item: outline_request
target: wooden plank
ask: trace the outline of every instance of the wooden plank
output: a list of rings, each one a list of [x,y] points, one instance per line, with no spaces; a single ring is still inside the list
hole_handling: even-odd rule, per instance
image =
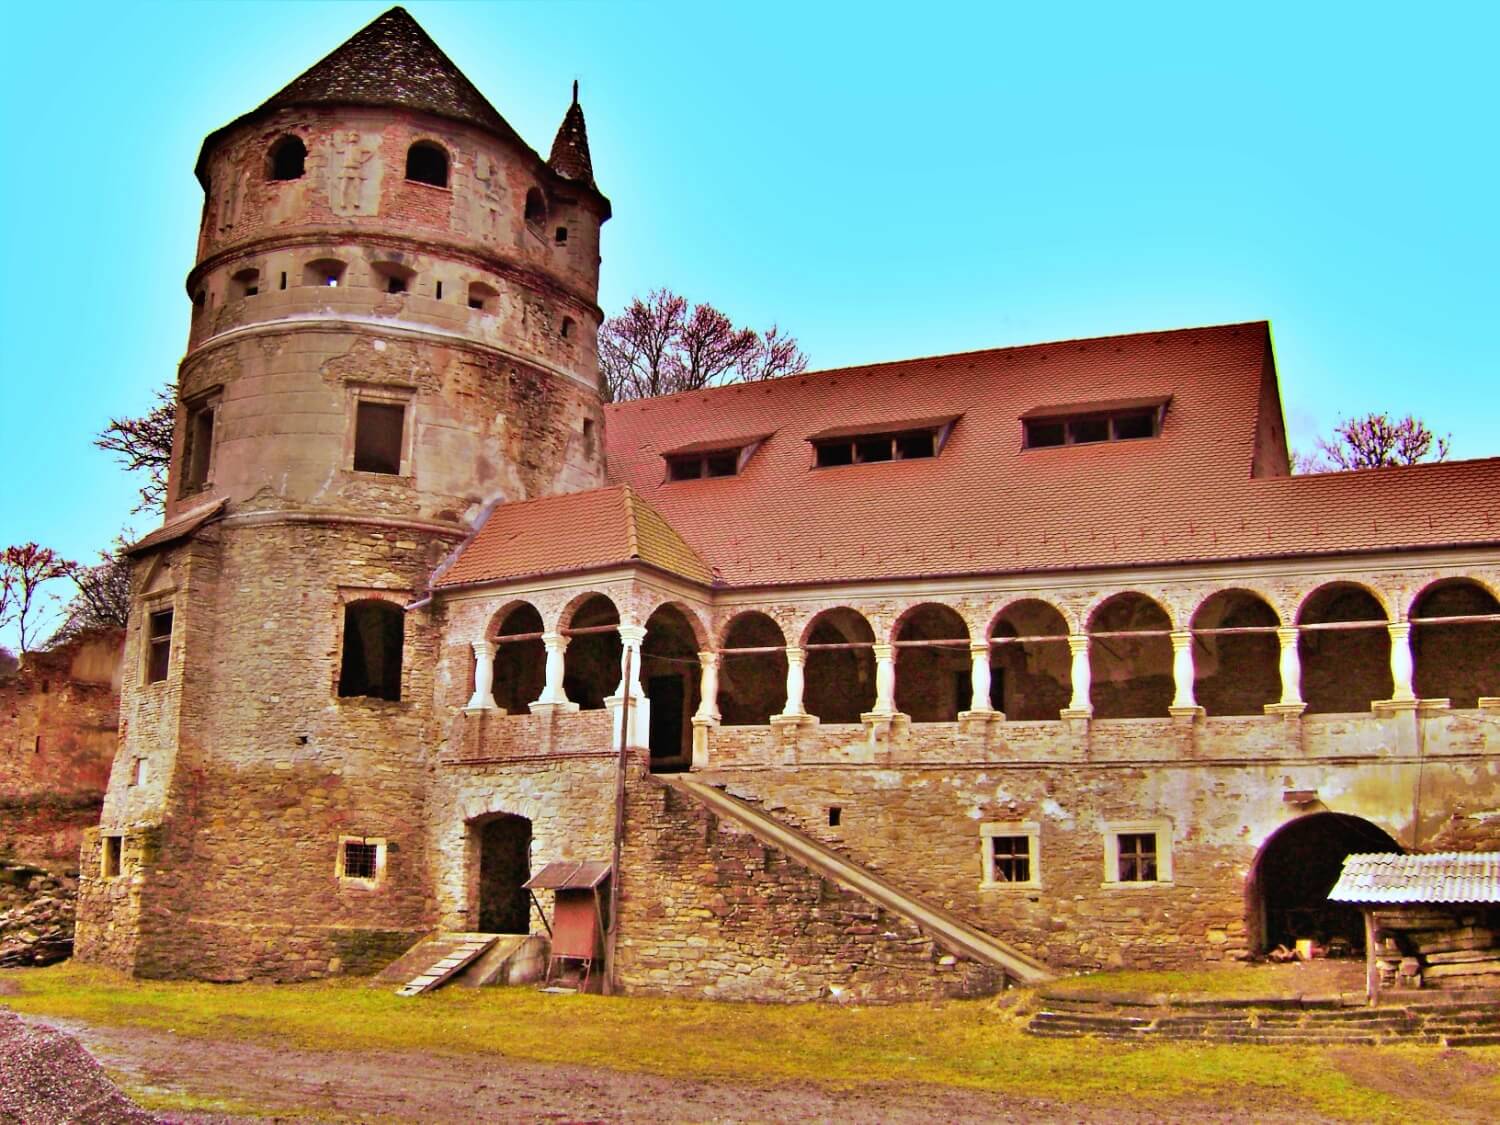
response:
[[[421,973],[415,976],[396,992],[402,996],[413,996],[440,986],[491,947],[497,939],[491,938],[467,941],[455,948],[445,943],[433,952],[436,959]]]

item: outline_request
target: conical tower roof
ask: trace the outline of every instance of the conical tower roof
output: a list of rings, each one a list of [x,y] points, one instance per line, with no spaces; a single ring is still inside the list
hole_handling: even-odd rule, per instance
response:
[[[596,190],[588,142],[585,118],[578,100],[578,82],[573,83],[573,100],[557,132],[551,150],[548,163],[553,170],[565,178],[585,185]]]

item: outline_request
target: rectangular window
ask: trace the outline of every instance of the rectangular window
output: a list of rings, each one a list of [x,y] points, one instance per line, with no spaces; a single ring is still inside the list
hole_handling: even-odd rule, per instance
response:
[[[1172,883],[1171,824],[1166,819],[1135,822],[1119,822],[1103,825],[1105,845],[1105,881],[1106,885],[1125,886],[1152,884],[1168,884]]]
[[[1118,866],[1117,882],[1157,882],[1157,837],[1154,833],[1123,833],[1118,836]]]
[[[173,612],[170,608],[150,613],[148,617],[147,656],[147,683],[153,683],[167,679],[170,664]]]
[[[988,887],[1039,887],[1039,824],[1035,822],[983,823],[981,830],[983,884]]]
[[[940,428],[923,428],[912,430],[874,433],[814,439],[815,462],[818,467],[826,467],[936,457],[940,444]]]
[[[138,786],[144,784],[148,777],[147,759],[143,757],[136,757],[132,763],[130,779],[128,783],[131,786]]]
[[[115,835],[107,835],[102,838],[101,871],[101,878],[118,878],[122,872],[123,836]]]
[[[1101,404],[1095,409],[1081,409],[1054,416],[1022,416],[1025,448],[1035,448],[1152,438],[1159,435],[1167,399],[1153,404],[1135,400],[1130,403]],[[1059,409],[1043,407],[1040,411]]]
[[[405,415],[405,406],[397,403],[359,400],[356,405],[356,418],[353,468],[357,471],[396,475],[400,475]]]
[[[182,469],[183,468],[181,492],[185,494],[200,490],[209,483],[217,401],[200,401],[187,407]]]
[[[735,476],[739,471],[742,450],[739,447],[702,453],[667,456],[668,480],[676,481]]]
[[[336,874],[340,881],[372,886],[383,880],[388,849],[387,840],[361,837],[346,836],[340,838],[337,855]]]

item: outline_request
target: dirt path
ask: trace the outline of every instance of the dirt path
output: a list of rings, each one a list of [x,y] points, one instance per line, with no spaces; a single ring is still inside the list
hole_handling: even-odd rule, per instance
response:
[[[229,1099],[277,1119],[306,1115],[346,1122],[468,1123],[480,1120],[531,1121],[795,1121],[924,1123],[933,1121],[1064,1122],[1136,1125],[1169,1121],[1228,1123],[1295,1122],[1310,1125],[1322,1120],[1294,1107],[1257,1106],[1227,1110],[1188,1102],[1156,1107],[1079,1105],[940,1087],[869,1085],[845,1092],[808,1084],[767,1087],[676,1079],[588,1067],[519,1062],[501,1057],[390,1052],[314,1051],[232,1041],[194,1039],[145,1029],[96,1026],[48,1018],[37,1021],[74,1034],[103,1065],[133,1087]]]

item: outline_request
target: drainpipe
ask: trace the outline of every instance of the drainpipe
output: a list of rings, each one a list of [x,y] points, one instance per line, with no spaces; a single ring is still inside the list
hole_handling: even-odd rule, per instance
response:
[[[622,681],[626,686],[621,709],[621,722],[616,781],[615,812],[610,881],[609,924],[606,939],[606,969],[603,980],[604,995],[613,995],[617,989],[615,954],[617,944],[620,874],[620,868],[625,816],[627,756],[629,751],[628,733],[630,729],[632,692],[627,688],[632,682],[632,665],[633,647],[625,646]]]

